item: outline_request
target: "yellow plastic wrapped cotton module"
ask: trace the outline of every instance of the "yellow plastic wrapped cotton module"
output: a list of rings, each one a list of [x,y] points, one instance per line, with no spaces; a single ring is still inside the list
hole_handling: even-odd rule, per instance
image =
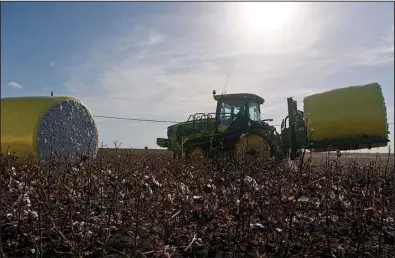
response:
[[[308,96],[304,98],[304,113],[306,117],[308,116],[307,131],[309,136],[313,128],[310,140],[317,141],[347,139],[365,137],[388,137],[387,128],[386,110],[381,87],[378,83],[372,83],[364,85],[346,87]]]
[[[98,135],[95,123],[87,108],[78,100],[72,97],[45,97],[14,97],[1,99],[1,150],[3,155],[9,153],[16,156],[22,161],[29,156],[37,161],[44,161],[53,158],[81,158],[81,155],[92,156],[96,155],[98,142]]]

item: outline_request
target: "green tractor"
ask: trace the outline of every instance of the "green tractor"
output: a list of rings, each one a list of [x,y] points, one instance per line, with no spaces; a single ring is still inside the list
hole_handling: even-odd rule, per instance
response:
[[[191,115],[187,121],[167,127],[167,138],[157,138],[157,145],[173,152],[173,158],[181,158],[202,160],[216,158],[220,154],[242,162],[249,158],[262,161],[275,160],[279,161],[287,157],[293,160],[300,156],[302,149],[312,149],[316,152],[326,151],[330,148],[339,150],[356,149],[386,146],[389,141],[385,107],[380,85],[375,83],[361,86],[354,86],[314,95],[305,98],[304,111],[298,110],[296,101],[291,98],[287,98],[288,114],[281,124],[281,133],[277,132],[275,127],[267,123],[273,119],[261,119],[261,105],[266,101],[255,94],[245,93],[216,95],[215,89],[212,95],[217,102],[216,113],[198,113]],[[365,109],[369,110],[365,116],[357,115]],[[347,119],[354,119],[352,125],[347,127]],[[348,98],[346,107],[339,105],[346,102],[341,98]]]

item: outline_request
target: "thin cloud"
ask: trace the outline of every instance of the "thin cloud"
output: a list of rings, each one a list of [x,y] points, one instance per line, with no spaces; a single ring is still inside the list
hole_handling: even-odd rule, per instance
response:
[[[346,57],[352,65],[357,66],[374,66],[393,65],[394,59],[394,28],[393,26],[388,30],[388,34],[382,37],[381,38],[376,45],[370,48],[364,47],[366,48],[358,48],[353,52],[347,55]]]
[[[12,81],[8,83],[8,86],[12,88],[18,89],[22,89],[23,87],[19,84],[13,81]]]
[[[55,62],[53,61],[49,63],[50,68],[51,67],[55,66]]]

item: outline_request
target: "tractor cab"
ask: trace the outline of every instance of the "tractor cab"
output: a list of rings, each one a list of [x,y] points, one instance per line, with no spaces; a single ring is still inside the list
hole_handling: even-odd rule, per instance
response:
[[[260,105],[264,103],[264,99],[254,94],[245,93],[231,94],[219,95],[215,95],[216,91],[213,91],[214,98],[217,102],[216,114],[216,118],[217,132],[221,133],[228,132],[235,132],[244,131],[248,130],[249,122],[260,122],[261,114]]]

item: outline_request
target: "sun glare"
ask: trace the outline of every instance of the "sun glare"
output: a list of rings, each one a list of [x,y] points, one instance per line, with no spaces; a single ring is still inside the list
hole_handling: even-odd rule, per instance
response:
[[[240,11],[241,17],[241,21],[246,29],[254,33],[263,33],[275,31],[280,30],[286,25],[292,12],[293,7],[292,3],[282,2],[250,2],[248,3],[243,3]]]

